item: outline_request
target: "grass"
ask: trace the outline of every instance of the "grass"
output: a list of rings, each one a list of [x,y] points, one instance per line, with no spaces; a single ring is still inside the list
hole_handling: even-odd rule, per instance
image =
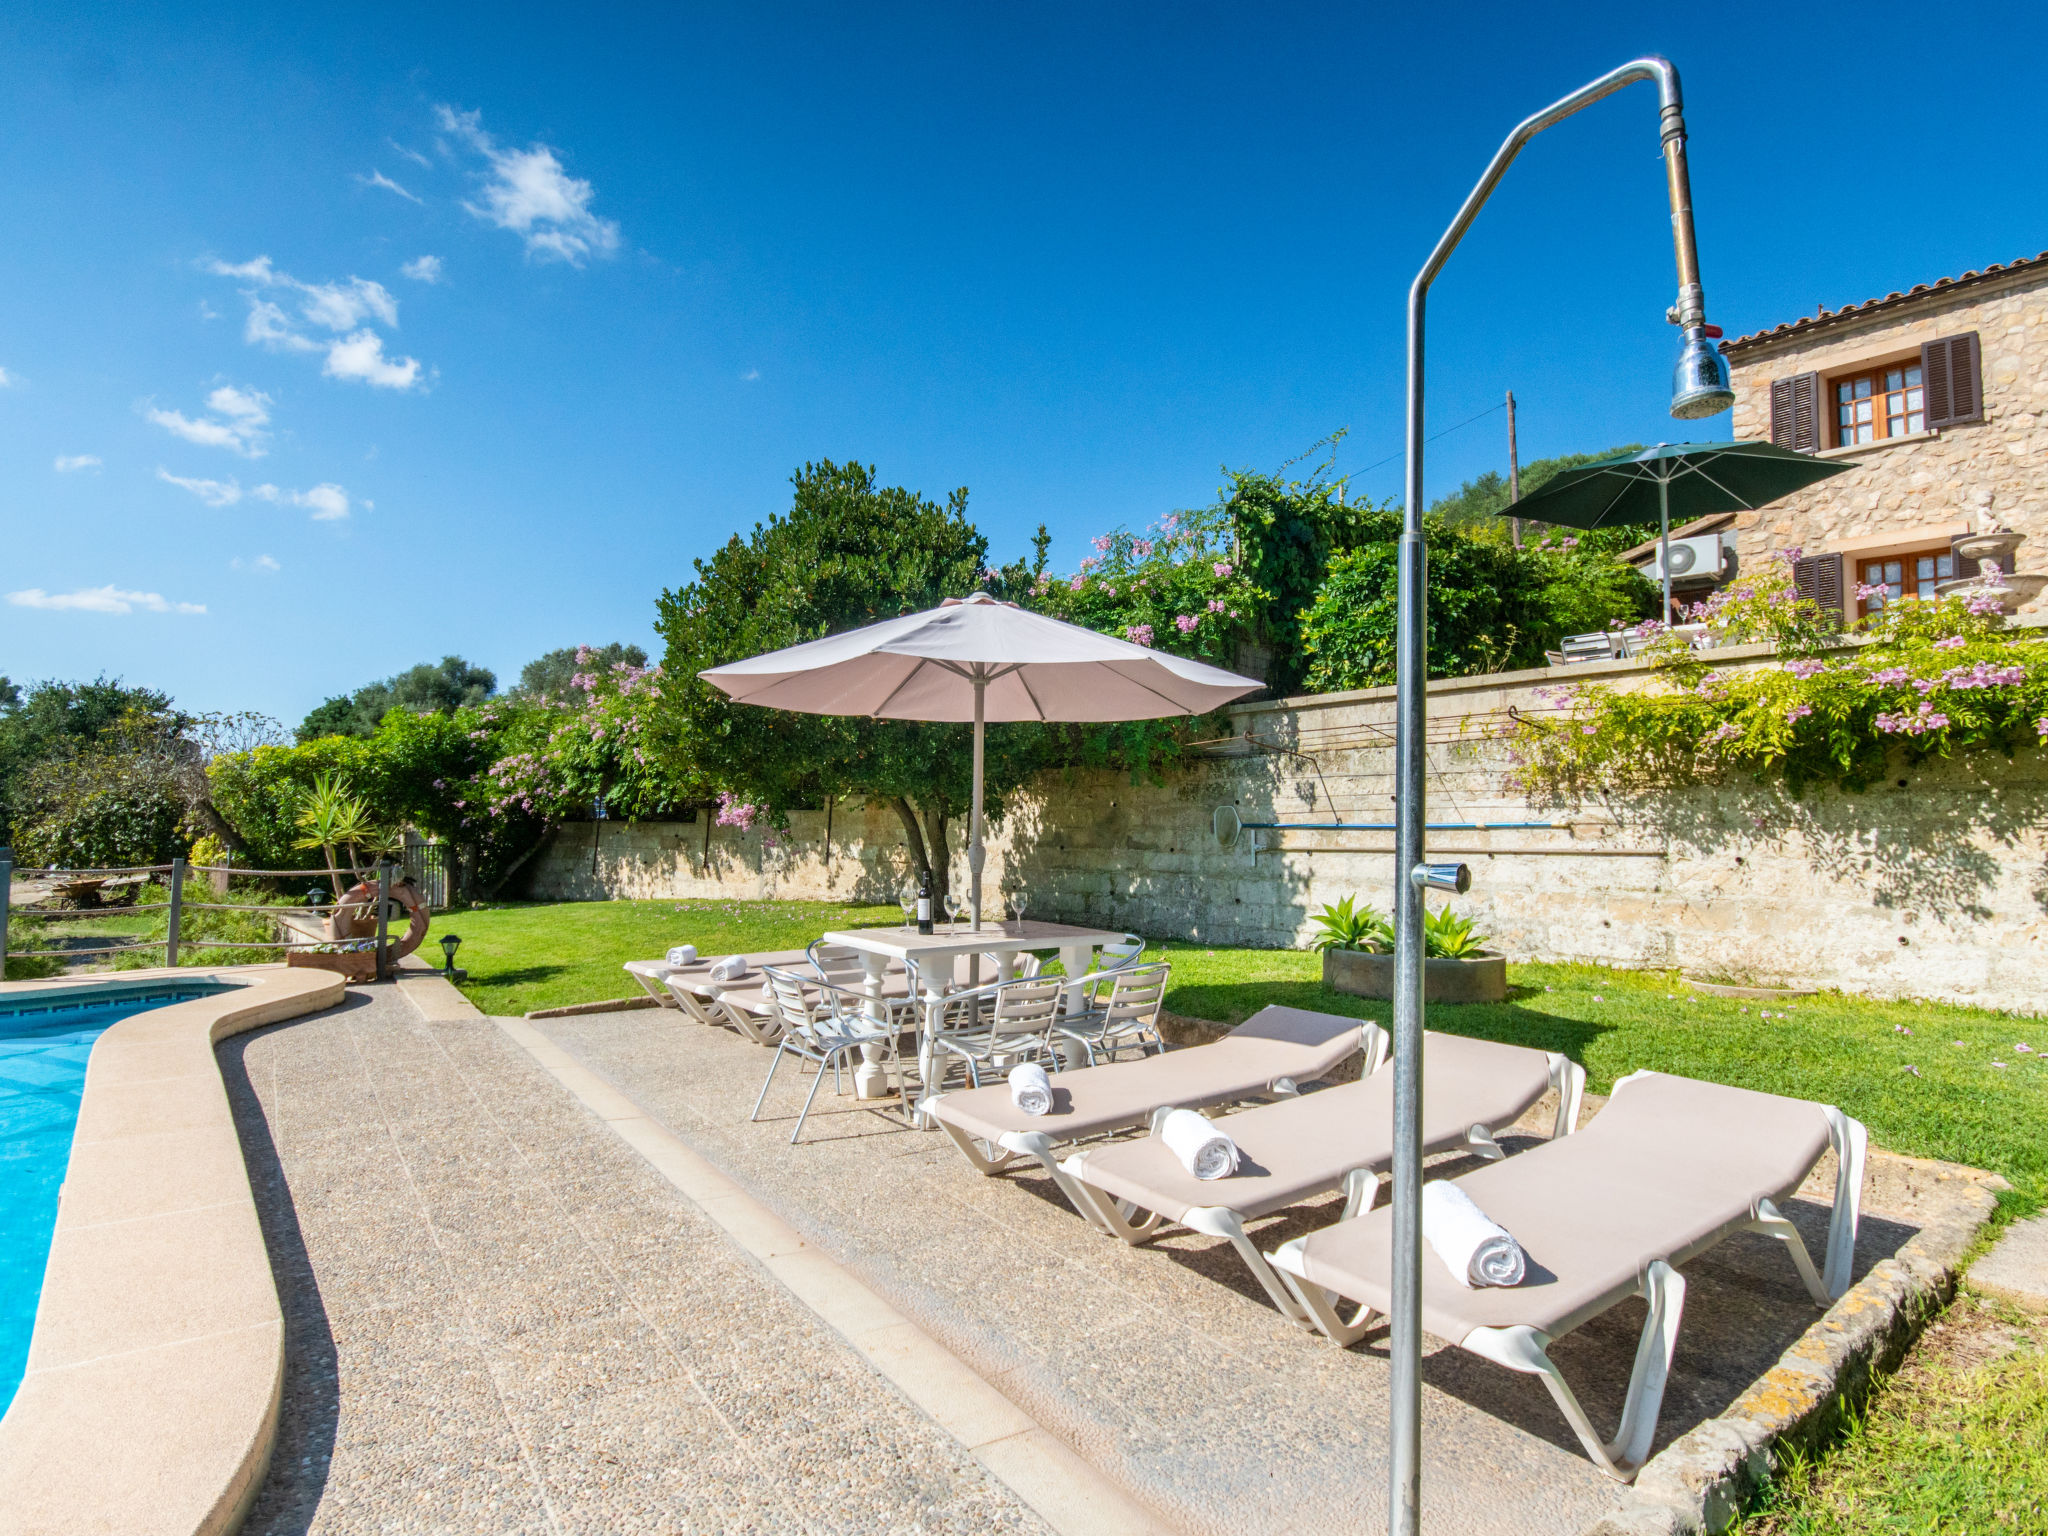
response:
[[[1591,1090],[1604,1093],[1627,1071],[1649,1068],[1835,1104],[1860,1119],[1886,1149],[1991,1169],[2014,1183],[2002,1215],[2023,1214],[2048,1199],[2048,1033],[2038,1021],[1943,1004],[1878,1001],[1830,993],[1776,1005],[1692,995],[1667,973],[1562,965],[1511,966],[1511,998],[1502,1005],[1435,1006],[1428,1017],[1433,1029],[1565,1052],[1586,1067]],[[832,928],[900,923],[898,909],[809,902],[621,901],[485,907],[439,917],[424,950],[451,929],[465,939],[458,961],[471,972],[463,989],[484,1011],[506,1015],[633,992],[619,966],[688,941],[705,954],[796,947]],[[1152,952],[1175,967],[1166,1007],[1193,1017],[1235,1024],[1270,1002],[1387,1021],[1390,1005],[1338,993],[1320,984],[1320,957],[1310,952],[1242,949],[1163,941]]]
[[[128,969],[161,966],[164,962],[163,941],[168,937],[168,889],[149,882],[118,898],[119,906],[136,905],[144,910],[100,916],[90,911],[62,910],[45,915],[28,909],[11,913],[8,934],[8,980],[62,974],[66,963],[61,957],[13,958],[19,950],[59,948],[75,940],[83,951],[134,940],[152,941],[114,955],[87,969]],[[281,958],[282,949],[233,949],[220,942],[263,944],[277,937],[274,920],[255,913],[189,907],[180,915],[181,966],[211,966],[270,962]],[[225,907],[276,904],[282,899],[260,885],[236,883],[224,897],[200,881],[186,885],[187,902]]]
[[[1735,1532],[1740,1536],[1864,1536],[1869,1533],[1956,1536],[2048,1531],[2048,1357],[2037,1324],[1965,1297],[1925,1336],[1908,1365],[1881,1388],[1825,1459],[1794,1461]]]

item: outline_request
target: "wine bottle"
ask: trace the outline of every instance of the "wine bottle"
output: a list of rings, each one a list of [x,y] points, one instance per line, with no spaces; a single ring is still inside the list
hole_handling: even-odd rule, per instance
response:
[[[922,935],[931,935],[934,931],[933,915],[934,898],[931,874],[928,868],[922,877],[917,899],[917,932]]]

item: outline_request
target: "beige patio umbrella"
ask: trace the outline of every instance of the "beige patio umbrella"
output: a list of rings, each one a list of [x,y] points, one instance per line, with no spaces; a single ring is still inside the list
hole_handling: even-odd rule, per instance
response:
[[[1102,722],[1204,714],[1265,685],[1256,680],[1047,617],[979,592],[927,610],[703,671],[699,675],[739,702],[808,713],[975,724],[969,856],[972,927],[980,931],[983,842],[984,722]]]

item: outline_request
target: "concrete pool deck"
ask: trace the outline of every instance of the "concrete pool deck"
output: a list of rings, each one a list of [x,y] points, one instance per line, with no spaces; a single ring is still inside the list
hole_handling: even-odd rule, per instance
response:
[[[317,1532],[814,1532],[1045,1533],[1051,1528],[588,1109],[569,1096],[504,1029],[471,1011],[412,1007],[399,986],[353,988],[345,1008],[232,1042],[220,1052],[283,1302],[288,1357],[278,1447],[243,1530],[268,1536]]]
[[[352,990],[341,1007],[225,1042],[216,1055],[281,1308],[284,1360],[275,1448],[241,1529],[269,1536],[338,1532],[1180,1532],[1380,1531],[1384,1345],[1338,1351],[1280,1321],[1226,1246],[1185,1233],[1142,1252],[1094,1236],[1039,1176],[980,1179],[944,1139],[827,1095],[797,1148],[786,1141],[802,1084],[778,1082],[762,1124],[745,1120],[768,1053],[668,1010],[541,1020],[486,1020],[436,977]],[[1428,1531],[1562,1533],[1628,1518],[1632,1498],[1587,1464],[1538,1385],[1443,1349],[1425,1362]],[[1775,1243],[1735,1240],[1685,1268],[1692,1290],[1659,1445],[1713,1430],[1817,1318]],[[1859,1274],[1983,1194],[1959,1169],[1875,1158]],[[1640,1320],[1626,1307],[1557,1349],[1596,1416],[1612,1416]],[[1314,1207],[1254,1228],[1267,1246],[1332,1214]],[[158,1522],[7,1525],[2,1530],[172,1529]],[[1814,1239],[1825,1212],[1801,1200],[1792,1213]]]
[[[223,993],[145,1011],[111,1025],[93,1046],[22,1384],[0,1423],[0,1532],[55,1536],[122,1535],[209,1536],[234,1529],[270,1456],[284,1365],[284,1325],[214,1047],[229,1036],[335,1004],[344,995],[340,977],[318,971],[252,966],[219,972],[239,985]],[[194,969],[3,984],[0,999],[14,1001],[212,981],[216,973]]]

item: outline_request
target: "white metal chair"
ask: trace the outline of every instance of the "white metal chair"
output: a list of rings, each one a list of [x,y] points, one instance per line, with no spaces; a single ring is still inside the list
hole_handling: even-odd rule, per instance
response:
[[[838,988],[867,997],[871,983],[862,959],[862,952],[850,946],[830,944],[821,939],[809,944],[806,953],[809,963],[820,979]],[[916,973],[902,962],[893,962],[883,977],[883,1003],[887,1020],[900,1030],[911,1031],[917,1028]]]
[[[886,1020],[871,1018],[866,1011],[869,999],[861,992],[775,967],[763,967],[783,1031],[750,1120],[757,1120],[779,1063],[786,1053],[817,1064],[817,1072],[789,1140],[795,1145],[827,1069],[834,1071],[836,1087],[842,1070],[870,1047],[877,1048],[887,1069],[895,1076],[899,1101],[907,1118],[910,1112],[898,1046],[900,1031]]]
[[[1165,1048],[1157,1023],[1171,967],[1163,962],[1140,966],[1123,966],[1086,976],[1080,983],[1081,1010],[1053,1023],[1052,1034],[1081,1046],[1088,1066],[1098,1065],[1098,1057],[1114,1060],[1119,1052],[1136,1046],[1141,1055]]]
[[[1057,1018],[1064,986],[1060,980],[1023,977],[925,999],[930,1013],[926,1048],[921,1054],[921,1065],[927,1074],[925,1093],[937,1091],[951,1058],[963,1062],[971,1085],[979,1088],[983,1069],[1001,1072],[1019,1063],[1039,1059],[1044,1052],[1047,1031]]]

